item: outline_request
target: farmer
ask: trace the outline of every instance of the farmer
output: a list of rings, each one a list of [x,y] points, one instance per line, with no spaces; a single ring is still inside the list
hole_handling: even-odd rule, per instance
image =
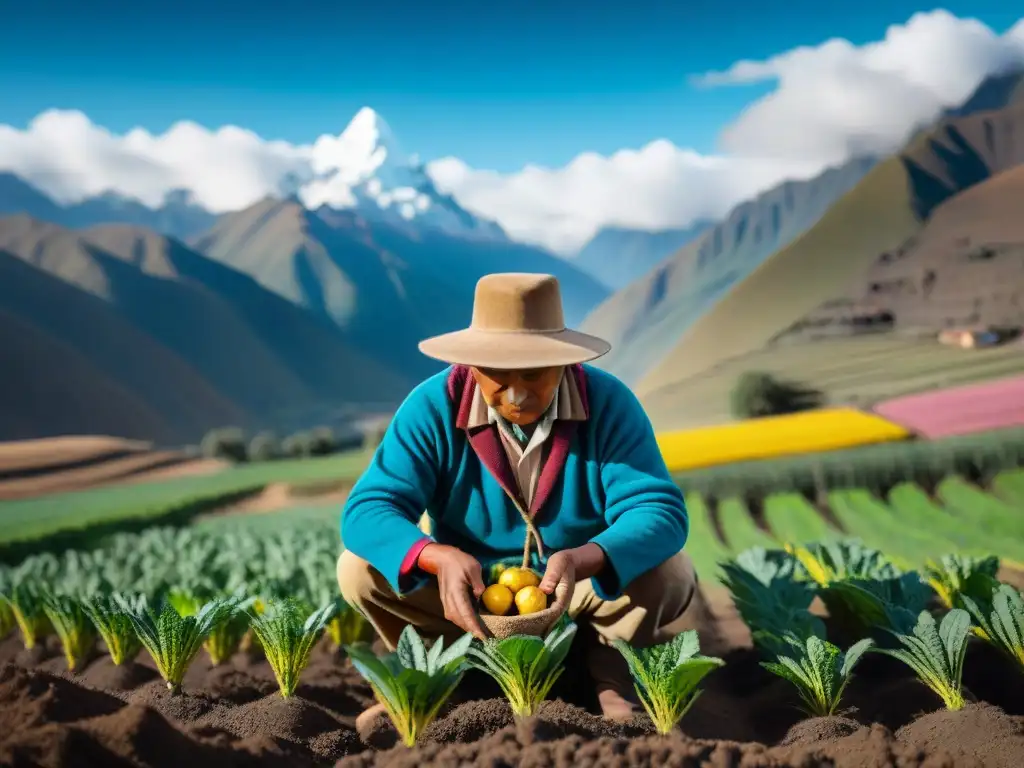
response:
[[[367,618],[389,649],[395,648],[402,629],[410,623],[425,637],[444,636],[449,642],[465,632],[487,637],[476,607],[485,587],[482,570],[499,561],[521,565],[527,535],[536,543],[533,565],[542,576],[539,587],[580,624],[594,629],[585,655],[604,716],[626,720],[639,710],[627,665],[609,642],[621,638],[638,647],[664,642],[695,625],[704,606],[689,557],[681,552],[688,535],[688,516],[682,493],[669,476],[650,424],[635,395],[614,376],[581,363],[598,358],[611,348],[604,340],[565,328],[558,281],[549,275],[489,274],[477,283],[471,328],[421,341],[421,352],[452,365],[417,386],[396,412],[369,466],[353,488],[342,513],[341,532],[345,549],[336,566],[341,595]],[[431,523],[432,536],[417,525],[425,510]],[[376,706],[363,714],[363,723],[383,710]]]

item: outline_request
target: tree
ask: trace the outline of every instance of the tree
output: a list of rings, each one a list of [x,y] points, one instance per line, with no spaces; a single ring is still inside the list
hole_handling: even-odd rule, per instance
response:
[[[265,431],[254,436],[249,445],[248,453],[249,461],[254,462],[264,462],[273,460],[279,458],[281,452],[279,442],[273,432]]]
[[[245,437],[241,429],[233,427],[222,428],[210,430],[204,437],[201,444],[202,455],[207,458],[221,459],[236,462],[245,462],[247,455]]]
[[[820,406],[824,399],[821,392],[777,379],[770,374],[764,372],[750,371],[741,375],[731,393],[731,408],[733,415],[739,418],[756,418],[796,412],[812,409]]]

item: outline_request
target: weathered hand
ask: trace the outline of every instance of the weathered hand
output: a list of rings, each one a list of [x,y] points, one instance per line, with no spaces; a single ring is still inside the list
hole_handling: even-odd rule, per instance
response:
[[[418,564],[425,572],[436,574],[445,618],[481,640],[486,639],[489,635],[479,618],[475,605],[485,589],[482,577],[482,569],[478,560],[454,547],[433,543],[424,547],[419,556]]]
[[[554,594],[555,599],[551,606],[558,606],[559,613],[567,610],[573,594],[577,578],[576,571],[576,561],[573,550],[564,550],[549,556],[545,572],[539,586],[540,590],[548,595]]]

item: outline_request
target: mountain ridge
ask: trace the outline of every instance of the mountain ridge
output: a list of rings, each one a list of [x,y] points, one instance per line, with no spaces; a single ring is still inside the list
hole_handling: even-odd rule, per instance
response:
[[[641,398],[679,386],[681,382],[720,363],[763,347],[826,301],[836,297],[881,254],[901,249],[924,225],[924,217],[953,196],[1006,169],[1024,163],[1024,100],[998,110],[974,113],[964,117],[945,117],[928,133],[918,135],[905,149],[874,167],[857,186],[841,198],[811,229],[781,251],[776,252],[689,329],[667,356],[638,383]]]
[[[170,430],[179,439],[196,439],[203,430],[232,423],[244,426],[289,428],[329,408],[398,403],[414,381],[359,353],[337,328],[264,289],[252,278],[207,258],[171,238],[128,225],[107,225],[82,231],[70,230],[23,215],[0,219],[0,249],[6,254],[8,280],[0,296],[0,307],[58,338],[68,339],[114,381],[124,383],[180,429]],[[37,300],[27,306],[24,299],[33,284]],[[179,397],[174,393],[192,388],[194,395]],[[203,404],[195,414],[190,409],[193,401]],[[115,348],[103,340],[121,338]]]

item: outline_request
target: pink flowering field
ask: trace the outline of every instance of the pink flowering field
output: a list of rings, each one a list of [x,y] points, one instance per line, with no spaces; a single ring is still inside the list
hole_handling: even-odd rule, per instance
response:
[[[896,398],[876,405],[874,410],[877,414],[926,438],[937,438],[1024,425],[1024,375],[981,384],[951,388]]]

